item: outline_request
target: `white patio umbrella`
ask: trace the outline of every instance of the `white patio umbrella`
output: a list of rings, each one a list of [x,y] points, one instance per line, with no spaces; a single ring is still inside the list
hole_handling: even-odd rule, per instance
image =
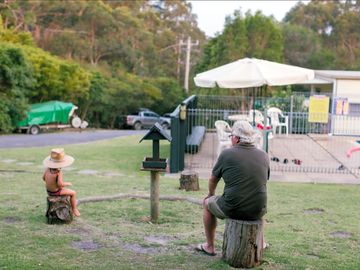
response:
[[[250,88],[259,87],[265,85],[274,86],[278,86],[295,84],[314,79],[314,71],[312,70],[295,66],[289,65],[253,58],[244,58],[204,72],[197,74],[194,79],[196,86],[211,88],[217,86],[221,88]],[[255,103],[253,100],[253,106]]]
[[[207,87],[209,88],[217,86],[221,88],[244,88],[257,87],[265,85],[274,86],[288,85],[300,83],[314,78],[314,71],[312,70],[295,66],[289,65],[253,58],[244,58],[228,64],[197,74],[194,79],[196,85],[202,87]]]

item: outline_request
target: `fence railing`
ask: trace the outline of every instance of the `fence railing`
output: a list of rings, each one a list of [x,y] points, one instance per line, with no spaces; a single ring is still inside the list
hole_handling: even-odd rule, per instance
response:
[[[291,119],[292,128],[289,135],[281,134],[273,134],[267,147],[271,164],[272,171],[315,173],[322,173],[359,174],[360,157],[354,155],[351,159],[347,158],[345,154],[348,149],[356,145],[359,138],[356,134],[350,132],[346,129],[336,128],[337,134],[348,134],[345,136],[331,134],[331,123],[332,115],[328,116],[330,122],[324,123],[313,123],[308,121],[309,117],[308,113],[283,113]],[[214,126],[215,121],[220,120],[226,120],[231,126],[234,121],[228,119],[234,113],[247,116],[247,112],[199,109],[192,109],[187,112],[192,116],[195,125],[204,125],[207,131],[206,140],[213,140],[204,147],[211,147],[216,148],[218,143]],[[207,154],[210,161],[206,162],[201,152],[194,155],[185,166],[193,168],[197,166],[204,167],[204,164],[214,164],[217,155],[211,155]],[[342,116],[342,121],[351,121],[357,128],[360,124],[355,124],[360,118],[346,117]],[[210,149],[206,149],[208,154]],[[216,151],[209,152],[216,153]]]
[[[272,170],[289,172],[354,174],[359,176],[360,153],[354,153],[351,158],[346,157],[346,151],[350,148],[360,144],[360,117],[348,115],[316,114],[311,115],[307,112],[283,111],[284,115],[288,117],[288,131],[289,135],[272,133],[266,149],[268,151]],[[186,120],[179,120],[180,104],[173,114],[171,132],[173,139],[171,150],[171,172],[177,172],[187,168],[197,168],[211,167],[217,159],[217,148],[218,144],[215,126],[215,121],[223,120],[232,125],[239,117],[248,120],[250,116],[249,111],[236,109],[231,106],[225,107],[226,101],[231,104],[231,99],[223,99],[219,102],[215,100],[204,101],[193,96],[186,101]],[[193,126],[205,126],[206,134],[204,140],[198,151],[186,151],[186,139],[191,133]],[[323,123],[313,122],[320,118]],[[207,106],[213,108],[204,108],[204,104]]]

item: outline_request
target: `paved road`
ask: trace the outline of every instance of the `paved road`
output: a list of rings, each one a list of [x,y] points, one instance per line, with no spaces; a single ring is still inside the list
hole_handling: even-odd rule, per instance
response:
[[[68,131],[53,133],[42,133],[38,135],[18,134],[10,135],[6,135],[0,136],[0,148],[13,148],[32,147],[43,146],[58,145],[73,144],[106,139],[123,136],[126,136],[138,134],[145,134],[146,131],[124,130],[85,130],[80,132],[78,131]]]

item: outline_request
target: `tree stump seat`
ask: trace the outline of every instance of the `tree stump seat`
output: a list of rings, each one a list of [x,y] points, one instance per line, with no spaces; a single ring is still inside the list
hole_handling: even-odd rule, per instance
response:
[[[199,186],[198,173],[197,173],[193,171],[187,170],[182,172],[179,181],[180,179],[180,188],[178,189],[184,189],[187,191],[197,191],[200,189]]]
[[[47,223],[50,224],[56,224],[71,223],[73,219],[73,213],[70,200],[70,196],[48,196],[47,199],[47,209],[46,213]]]
[[[259,265],[262,259],[263,253],[263,231],[262,220],[249,221],[229,219],[226,219],[225,227],[222,250],[222,259],[231,266],[241,268],[250,268]]]

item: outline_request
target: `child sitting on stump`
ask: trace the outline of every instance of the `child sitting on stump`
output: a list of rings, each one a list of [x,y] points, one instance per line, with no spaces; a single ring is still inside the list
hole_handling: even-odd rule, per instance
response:
[[[69,166],[74,162],[74,158],[68,155],[65,155],[64,149],[60,148],[56,149],[52,149],[50,155],[44,159],[43,164],[47,167],[43,175],[43,179],[46,185],[47,192],[49,196],[56,196],[67,195],[71,197],[71,204],[74,215],[78,217],[80,213],[77,208],[76,203],[76,192],[70,189],[64,188],[64,187],[73,185],[69,182],[63,182],[61,168]]]

